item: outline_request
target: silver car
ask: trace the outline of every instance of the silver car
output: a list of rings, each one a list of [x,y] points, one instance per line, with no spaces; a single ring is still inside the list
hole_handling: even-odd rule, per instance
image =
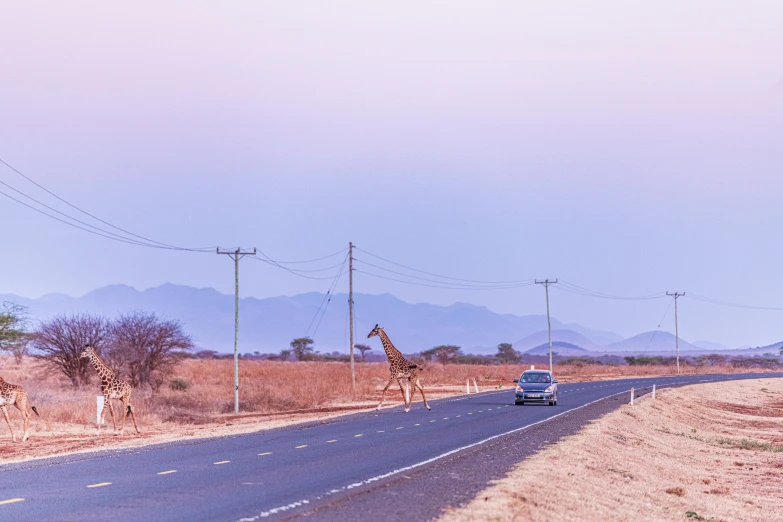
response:
[[[557,381],[549,370],[529,370],[522,373],[520,379],[513,381],[517,384],[515,396],[515,404],[522,405],[526,402],[535,403],[547,403],[551,406],[557,405]]]

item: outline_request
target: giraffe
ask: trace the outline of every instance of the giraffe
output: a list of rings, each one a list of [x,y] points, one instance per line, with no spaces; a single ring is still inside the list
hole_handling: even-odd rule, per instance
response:
[[[0,376],[0,407],[11,432],[13,442],[16,442],[16,436],[11,425],[7,407],[13,404],[20,411],[23,417],[24,425],[24,430],[22,442],[27,441],[29,437],[29,420],[32,414],[27,410],[28,398],[26,390],[20,386],[8,383]],[[39,417],[39,414],[35,406],[31,406],[31,410]]]
[[[381,400],[376,410],[380,410],[384,402],[385,394],[392,382],[396,380],[400,387],[405,403],[405,413],[410,410],[412,399],[412,395],[418,388],[421,393],[425,407],[429,410],[431,409],[427,402],[423,388],[418,377],[418,373],[421,369],[419,366],[404,358],[400,351],[396,349],[383,329],[376,324],[372,331],[368,334],[368,338],[375,336],[379,336],[387,356],[390,363],[390,378],[382,393]],[[408,378],[406,389],[403,389],[401,379]]]
[[[117,430],[115,415],[111,400],[114,399],[121,399],[123,406],[123,410],[122,421],[119,434],[123,434],[126,417],[130,415],[137,433],[140,433],[136,421],[135,412],[130,403],[131,389],[130,385],[126,382],[116,378],[116,373],[103,363],[92,346],[86,345],[79,357],[91,359],[90,360],[101,378],[101,390],[104,397],[104,404],[101,413],[100,420],[98,423],[96,436],[100,434],[100,427],[103,422],[107,405],[112,417],[115,435]]]

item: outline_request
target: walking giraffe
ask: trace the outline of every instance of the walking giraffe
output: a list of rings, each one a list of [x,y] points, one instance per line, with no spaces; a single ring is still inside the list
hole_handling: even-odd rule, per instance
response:
[[[105,365],[99,357],[92,346],[86,345],[80,356],[83,358],[89,358],[95,368],[101,379],[101,390],[104,397],[104,402],[97,428],[97,434],[100,435],[100,427],[104,420],[104,417],[107,405],[111,414],[115,433],[117,433],[116,419],[111,401],[113,399],[118,399],[122,401],[123,407],[122,421],[119,434],[123,434],[126,417],[130,415],[137,433],[140,433],[136,422],[135,413],[130,403],[131,389],[130,385],[126,382],[116,378],[115,372]]]
[[[8,415],[7,406],[14,405],[20,411],[23,417],[24,432],[22,442],[27,441],[29,437],[29,421],[31,414],[27,407],[28,401],[28,396],[26,390],[20,386],[8,383],[0,376],[0,407],[11,432],[13,442],[16,442],[16,437]],[[31,410],[38,416],[40,415],[35,407],[31,405]]]
[[[387,356],[390,363],[390,378],[382,393],[382,397],[377,409],[380,410],[384,402],[385,394],[392,382],[396,380],[400,387],[405,403],[405,413],[410,410],[412,400],[412,396],[418,387],[421,393],[425,407],[429,410],[431,409],[426,400],[423,388],[418,378],[419,366],[404,358],[400,351],[396,349],[383,329],[376,324],[372,331],[368,334],[368,338],[375,336],[379,336]],[[403,389],[401,379],[408,378],[406,389]]]

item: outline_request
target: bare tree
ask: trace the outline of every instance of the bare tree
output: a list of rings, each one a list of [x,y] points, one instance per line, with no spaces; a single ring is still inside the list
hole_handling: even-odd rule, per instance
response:
[[[91,345],[100,353],[110,336],[110,324],[105,318],[88,314],[58,315],[50,320],[42,322],[31,337],[31,346],[34,356],[44,361],[52,367],[60,370],[71,382],[74,387],[90,383],[91,374],[88,360],[79,356],[85,345]]]
[[[369,346],[364,344],[356,344],[354,348],[361,352],[361,361],[365,363],[366,356],[366,352],[371,350],[373,349]]]
[[[105,351],[107,361],[124,371],[128,376],[132,386],[148,384],[157,390],[170,373],[173,367],[181,358],[182,353],[192,350],[194,345],[190,336],[185,333],[179,321],[161,318],[154,313],[138,311],[122,315],[112,323],[110,349]]]

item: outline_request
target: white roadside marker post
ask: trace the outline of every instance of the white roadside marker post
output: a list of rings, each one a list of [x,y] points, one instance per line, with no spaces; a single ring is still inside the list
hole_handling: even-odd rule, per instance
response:
[[[100,425],[101,423],[101,415],[104,405],[104,396],[96,396],[97,402],[96,400],[97,405],[96,420],[96,425]]]
[[[652,399],[654,400],[656,396],[656,386],[657,385],[653,384],[652,395]]]
[[[631,399],[630,403],[633,407],[634,403],[634,389],[632,386],[631,391]]]
[[[466,394],[470,394],[470,392],[469,379],[466,379]]]
[[[475,393],[479,394],[479,390],[476,383],[476,379],[474,377],[473,381],[475,390]]]

